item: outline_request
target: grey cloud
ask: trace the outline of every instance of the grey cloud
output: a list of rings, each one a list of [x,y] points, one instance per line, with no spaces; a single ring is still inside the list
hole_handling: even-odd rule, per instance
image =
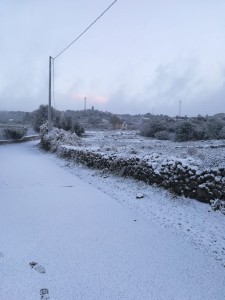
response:
[[[176,61],[168,64],[160,65],[156,68],[154,77],[151,82],[145,85],[141,93],[134,95],[130,95],[129,90],[125,85],[119,86],[116,92],[111,95],[109,104],[107,105],[113,112],[130,113],[144,113],[151,112],[155,114],[167,114],[173,116],[177,115],[179,112],[179,100],[182,104],[182,115],[189,115],[207,114],[212,115],[219,112],[224,112],[224,107],[223,103],[225,98],[225,73],[223,69],[222,75],[224,79],[224,83],[216,87],[211,86],[206,83],[201,75],[197,70],[198,65],[198,61],[194,59],[187,61]]]

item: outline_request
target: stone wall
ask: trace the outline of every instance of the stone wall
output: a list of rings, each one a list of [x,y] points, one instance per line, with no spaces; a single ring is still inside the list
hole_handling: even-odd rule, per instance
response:
[[[182,161],[169,159],[160,164],[155,167],[155,161],[144,160],[137,157],[123,158],[118,157],[115,155],[107,155],[93,151],[71,147],[59,146],[57,152],[62,157],[70,159],[80,163],[82,163],[89,167],[104,170],[115,173],[121,176],[126,176],[141,180],[149,184],[157,184],[157,185],[165,188],[178,195],[182,195],[208,203],[214,199],[218,199],[225,200],[225,168],[210,170],[198,171],[196,167],[183,164]]]
[[[0,140],[0,145],[7,144],[19,143],[24,142],[36,140],[40,139],[40,136],[39,135],[35,135],[33,136],[25,136],[20,139],[12,140]]]

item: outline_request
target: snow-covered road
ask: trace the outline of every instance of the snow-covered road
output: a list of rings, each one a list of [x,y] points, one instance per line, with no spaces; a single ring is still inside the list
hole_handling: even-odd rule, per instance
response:
[[[225,299],[225,268],[218,262],[186,241],[180,236],[152,221],[147,221],[143,218],[92,186],[83,182],[74,175],[58,165],[36,147],[37,141],[22,144],[0,146],[0,299],[18,300],[33,299],[41,299],[40,292],[43,288],[48,289],[49,294],[43,295],[42,299],[58,299],[62,300],[89,299],[138,299],[142,300],[157,299]],[[44,267],[46,273],[40,273],[28,264],[34,261]]]

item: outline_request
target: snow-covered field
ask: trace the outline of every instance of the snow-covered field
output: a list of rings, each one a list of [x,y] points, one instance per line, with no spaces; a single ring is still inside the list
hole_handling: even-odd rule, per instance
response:
[[[65,300],[83,299],[225,299],[225,237],[224,233],[225,217],[219,212],[213,212],[207,204],[179,197],[173,198],[168,192],[134,180],[118,177],[98,171],[89,169],[69,161],[60,159],[53,155],[39,150],[36,142],[0,146],[0,190],[0,299],[55,299]],[[38,262],[32,269],[30,262]],[[137,199],[136,195],[144,197]]]
[[[84,140],[85,145],[88,147],[98,148],[107,153],[116,153],[128,157],[137,153],[142,158],[154,152],[160,155],[171,156],[175,156],[179,158],[183,158],[192,157],[200,169],[204,169],[218,167],[225,167],[225,140],[215,140],[190,142],[182,142],[162,141],[154,139],[142,137],[135,131],[88,131],[87,136]]]

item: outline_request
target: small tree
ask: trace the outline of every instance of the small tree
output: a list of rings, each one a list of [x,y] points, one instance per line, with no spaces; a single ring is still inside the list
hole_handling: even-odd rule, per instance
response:
[[[185,122],[180,123],[176,126],[175,133],[175,140],[178,141],[182,142],[183,141],[194,140],[195,138],[195,126],[191,123],[187,121],[183,121]]]
[[[72,118],[66,114],[64,114],[61,118],[61,123],[60,125],[62,129],[66,131],[73,130]]]
[[[166,131],[167,127],[165,121],[163,120],[152,119],[147,123],[142,126],[141,132],[140,134],[147,137],[155,137],[156,133],[159,132]]]
[[[46,122],[47,122],[48,118],[48,106],[46,105],[41,105],[40,104],[39,109],[35,110],[32,114],[32,123],[33,129],[37,132],[41,131],[40,130],[40,126]]]
[[[110,123],[112,124],[114,129],[118,129],[118,128],[122,127],[123,122],[118,116],[114,115],[112,115],[110,119]]]
[[[220,120],[215,118],[212,119],[211,119],[207,122],[207,126],[208,138],[211,139],[216,139],[220,138],[224,124],[225,123]]]
[[[44,124],[48,121],[48,105],[40,105],[39,108],[31,113],[31,121],[33,128],[36,132],[40,132],[40,126]],[[51,114],[53,125],[54,126],[59,128],[61,121],[61,113],[51,107]]]
[[[74,124],[74,131],[79,137],[83,135],[85,132],[84,128],[83,128],[78,122]]]

